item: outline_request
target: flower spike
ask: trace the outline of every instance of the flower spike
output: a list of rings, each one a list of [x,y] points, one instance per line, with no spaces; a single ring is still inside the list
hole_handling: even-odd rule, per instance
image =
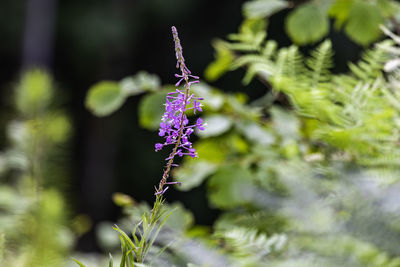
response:
[[[194,128],[200,130],[204,130],[204,125],[199,117],[194,124],[189,124],[189,120],[185,112],[193,109],[193,113],[202,112],[200,101],[204,98],[195,97],[190,91],[192,84],[198,83],[199,77],[191,74],[190,70],[186,66],[182,48],[177,30],[173,25],[172,27],[172,33],[175,45],[175,51],[177,62],[176,67],[180,70],[181,74],[175,74],[175,77],[179,79],[175,85],[177,88],[184,81],[183,89],[176,88],[175,91],[167,94],[165,106],[165,112],[161,119],[159,135],[165,139],[163,143],[158,143],[154,145],[157,152],[167,145],[175,145],[169,156],[166,158],[167,162],[166,168],[155,195],[163,195],[169,187],[164,187],[164,185],[176,184],[181,185],[181,182],[167,182],[169,175],[172,166],[177,166],[173,163],[175,156],[181,157],[187,155],[193,158],[197,157],[197,153],[189,139],[190,135],[194,132]]]

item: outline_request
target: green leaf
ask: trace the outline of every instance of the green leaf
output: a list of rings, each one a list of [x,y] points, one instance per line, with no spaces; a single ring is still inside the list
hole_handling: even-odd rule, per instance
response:
[[[257,49],[261,45],[265,38],[266,34],[267,22],[263,19],[245,19],[240,26],[238,34],[231,34],[227,36],[230,40],[243,42],[245,44],[236,44],[238,50],[248,50],[250,47],[250,50]],[[235,44],[229,46],[232,48],[235,48]]]
[[[382,15],[386,18],[399,14],[400,10],[400,5],[399,3],[395,1],[385,0],[377,0],[377,4],[380,10]]]
[[[270,109],[271,114],[274,127],[275,130],[285,139],[291,139],[298,140],[300,137],[300,122],[297,116],[292,112],[284,111],[286,110],[274,106],[274,107]]]
[[[142,127],[150,130],[154,130],[158,129],[163,114],[165,109],[164,103],[168,92],[164,90],[164,91],[146,95],[141,101],[139,105],[139,122]]]
[[[310,44],[314,43],[322,39],[329,31],[329,20],[327,15],[315,4],[305,4],[291,12],[287,18],[285,26],[286,31],[292,40],[296,43],[301,45]]]
[[[35,114],[39,112],[48,107],[51,102],[54,95],[54,91],[52,87],[52,79],[48,73],[43,70],[39,69],[35,69],[25,72],[22,77],[18,87],[16,88],[15,97],[16,106],[20,112],[26,115],[30,115]]]
[[[232,164],[219,169],[215,174],[211,176],[208,182],[209,195],[209,199],[212,204],[220,208],[228,209],[249,203],[253,197],[254,193],[254,187],[251,182],[252,178],[252,173],[246,168],[236,165]]]
[[[261,18],[268,17],[273,14],[276,13],[285,8],[288,7],[288,2],[281,0],[253,0],[255,1],[251,1],[244,3],[243,8],[243,12],[245,17],[250,18]]]
[[[86,266],[77,260],[75,259],[72,260],[76,262],[74,263],[76,263],[81,267],[86,267]]]
[[[345,31],[353,41],[362,45],[367,45],[376,40],[377,40],[381,33],[379,26],[384,21],[379,9],[377,5],[371,2],[363,1],[357,0],[359,1],[355,1],[350,10],[349,15],[348,21],[345,27]]]
[[[336,0],[332,5],[329,11],[329,15],[334,18],[335,18],[335,26],[336,30],[339,30],[348,19],[350,9],[353,3],[353,0]]]
[[[168,209],[171,213],[166,221],[165,226],[176,231],[180,232],[184,232],[192,226],[194,222],[194,218],[192,213],[183,206],[182,203],[178,202],[174,202],[173,204],[168,204]]]
[[[213,136],[217,136],[222,134],[229,130],[232,124],[232,122],[230,118],[226,116],[218,115],[209,115],[211,116],[204,117],[204,121],[207,125],[205,126],[205,130],[201,131],[197,131],[197,133],[200,137],[204,138]]]
[[[219,40],[213,42],[213,46],[216,52],[215,53],[215,60],[209,64],[205,70],[204,74],[205,78],[209,81],[214,81],[221,77],[221,76],[229,70],[230,66],[234,59],[234,55],[233,54],[227,47],[224,42],[223,42]]]
[[[113,228],[115,231],[119,232],[120,236],[124,242],[129,248],[128,250],[133,250],[135,253],[136,255],[137,250],[136,246],[126,233],[120,229],[116,224]]]
[[[175,169],[174,174],[174,179],[177,181],[182,182],[182,185],[177,188],[183,191],[187,191],[191,189],[200,185],[204,181],[206,177],[215,172],[216,168],[216,164],[210,162],[198,160],[192,162],[189,158],[182,167]]]
[[[275,141],[275,137],[272,133],[272,132],[256,123],[247,122],[249,123],[245,123],[238,125],[240,129],[248,140],[252,141],[260,145],[267,146],[273,144]]]
[[[135,202],[131,196],[118,192],[114,192],[112,196],[113,201],[117,206],[124,207],[129,206],[133,206]]]
[[[109,81],[103,81],[94,85],[90,88],[86,98],[86,102],[85,103],[87,108],[92,111],[93,114],[97,116],[105,116],[109,115],[121,107],[125,100],[125,95],[121,92],[121,88],[117,82]]]
[[[113,258],[110,252],[109,254],[109,267],[113,267]]]
[[[157,91],[157,89],[161,86],[161,82],[158,76],[142,71],[139,72],[133,76],[124,78],[120,82],[121,89],[124,94],[132,96],[135,95],[148,91]]]
[[[207,139],[201,140],[197,142],[195,147],[197,152],[200,159],[205,159],[209,162],[216,163],[222,163],[225,159],[227,155],[228,151],[228,146],[227,148],[226,140],[223,138],[211,138]]]

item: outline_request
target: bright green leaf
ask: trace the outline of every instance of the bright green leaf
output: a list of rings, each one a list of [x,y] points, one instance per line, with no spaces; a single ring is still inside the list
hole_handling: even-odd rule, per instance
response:
[[[79,265],[81,267],[86,267],[86,266],[77,260],[75,259],[72,260]]]
[[[245,17],[250,18],[261,18],[268,17],[273,14],[278,12],[288,6],[288,2],[281,0],[253,0],[255,1],[250,1],[246,2],[243,6],[243,12]]]
[[[207,160],[208,162],[217,163],[222,163],[225,159],[227,155],[228,151],[229,148],[228,148],[226,143],[224,143],[225,139],[215,138],[209,138],[207,139],[201,140],[197,142],[196,141],[195,147],[199,158]]]
[[[250,46],[255,48],[259,46],[263,41],[265,39],[266,35],[267,22],[263,19],[245,19],[240,26],[238,34],[232,34],[228,35],[228,39],[235,41],[241,41],[239,42],[250,44]],[[238,48],[244,44],[238,44]],[[234,44],[229,47],[233,47],[236,45]],[[242,50],[241,48],[237,50]]]
[[[38,69],[35,69],[25,72],[22,77],[18,87],[16,88],[15,97],[16,106],[21,113],[28,115],[36,114],[44,109],[48,107],[53,97],[54,93],[52,86],[52,79],[48,73],[42,70]]]
[[[117,82],[109,81],[103,81],[94,85],[90,88],[86,98],[86,102],[85,103],[87,108],[91,110],[96,116],[105,116],[109,115],[121,107],[125,100],[125,96],[121,92],[121,88]]]
[[[398,2],[389,0],[377,0],[377,4],[380,10],[382,15],[387,18],[400,13],[400,5]]]
[[[334,18],[335,18],[335,26],[336,30],[339,30],[347,20],[349,16],[349,12],[351,7],[353,3],[353,0],[336,0],[332,5],[329,11],[329,15]]]
[[[357,0],[359,1],[355,1],[350,10],[349,15],[348,21],[345,27],[345,31],[349,36],[353,40],[358,43],[362,45],[367,45],[376,40],[380,36],[381,32],[379,26],[383,22],[383,18],[377,5],[366,1]]]
[[[286,31],[292,40],[296,43],[301,45],[310,44],[314,43],[320,40],[328,33],[329,29],[329,21],[328,17],[317,5],[313,4],[305,4],[291,12],[287,18],[285,26],[286,27]]]
[[[225,43],[219,40],[218,40],[213,42],[213,46],[216,52],[215,56],[215,60],[208,65],[204,73],[205,78],[209,81],[214,81],[221,77],[221,76],[229,70],[230,66],[234,59],[234,55],[233,54],[224,44]]]

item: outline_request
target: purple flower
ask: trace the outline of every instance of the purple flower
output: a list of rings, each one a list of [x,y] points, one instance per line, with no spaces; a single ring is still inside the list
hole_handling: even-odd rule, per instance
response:
[[[159,143],[155,144],[155,150],[158,151],[167,145],[173,145],[173,149],[171,153],[166,159],[168,162],[158,189],[156,195],[162,194],[166,191],[168,187],[164,189],[164,185],[168,184],[167,179],[168,179],[171,166],[175,165],[173,162],[175,156],[183,157],[183,155],[187,155],[193,158],[197,157],[196,151],[189,140],[190,135],[194,132],[194,128],[200,130],[204,130],[203,122],[201,118],[198,118],[195,124],[191,124],[185,113],[189,110],[193,110],[193,113],[202,112],[201,104],[200,101],[204,98],[195,97],[190,91],[192,84],[198,83],[199,76],[190,75],[192,74],[185,64],[185,60],[182,53],[182,49],[176,28],[173,25],[172,30],[173,37],[175,44],[175,48],[177,63],[176,67],[180,70],[181,74],[175,74],[175,77],[179,79],[175,85],[177,87],[174,92],[169,92],[166,98],[165,110],[160,123],[159,135],[165,139],[163,143]],[[182,82],[183,84],[183,88],[178,88]]]
[[[198,118],[195,125],[196,125],[196,127],[200,130],[204,130],[205,129],[203,124],[203,120],[200,118]]]

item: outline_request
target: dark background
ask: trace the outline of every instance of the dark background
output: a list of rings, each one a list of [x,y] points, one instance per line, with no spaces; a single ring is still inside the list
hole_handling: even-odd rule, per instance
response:
[[[118,80],[142,70],[159,75],[163,83],[175,83],[175,54],[170,28],[174,24],[179,32],[187,64],[193,73],[201,76],[205,68],[213,59],[213,49],[210,42],[215,38],[225,38],[228,33],[236,32],[242,19],[241,6],[244,1],[234,0],[84,0],[13,0],[1,0],[0,5],[0,57],[1,123],[0,146],[5,147],[4,125],[12,115],[11,97],[12,91],[22,70],[37,66],[45,68],[53,74],[59,94],[74,124],[74,134],[71,141],[68,159],[71,179],[65,190],[73,214],[84,213],[90,216],[94,224],[103,220],[115,221],[120,211],[111,201],[112,192],[122,192],[130,195],[137,201],[145,200],[149,202],[153,200],[154,187],[159,181],[167,151],[155,153],[153,147],[159,140],[157,133],[141,129],[138,125],[137,106],[141,96],[132,98],[117,112],[105,118],[96,118],[83,106],[88,87],[101,80]],[[197,224],[211,224],[219,212],[208,207],[203,186],[188,192],[168,191],[168,201],[179,200],[194,213]],[[265,94],[265,88],[256,81],[244,89],[240,83],[242,75],[240,71],[227,74],[213,85],[228,91],[245,91],[252,99]],[[355,60],[359,55],[360,48],[353,44],[343,34],[334,32],[329,36],[333,39],[334,49],[341,51],[340,58],[336,58],[337,71],[345,70],[347,60]],[[291,44],[284,32],[284,18],[289,11],[284,11],[271,17],[269,24],[269,38],[276,39],[281,47]],[[80,239],[78,248],[84,250],[96,250],[93,230]]]

